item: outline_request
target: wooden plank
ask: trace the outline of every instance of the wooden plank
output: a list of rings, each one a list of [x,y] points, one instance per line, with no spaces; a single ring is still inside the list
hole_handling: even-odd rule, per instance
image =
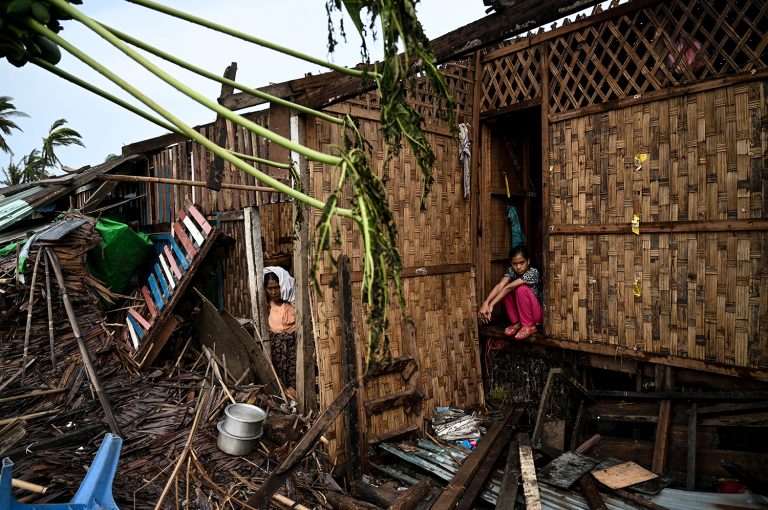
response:
[[[142,316],[133,308],[128,308],[129,315],[133,317],[145,330],[149,330],[151,327],[151,323],[149,322]]]
[[[687,221],[655,222],[642,222],[641,227],[641,234],[656,233],[688,233],[711,232],[735,232],[768,231],[768,220],[755,219],[729,220]],[[582,235],[631,234],[631,223],[620,224],[602,223],[600,224],[568,224],[552,225],[549,234],[554,235],[569,235],[578,234]]]
[[[494,469],[496,462],[501,454],[505,449],[515,429],[515,427],[524,409],[521,407],[515,410],[512,417],[504,426],[499,436],[492,444],[486,458],[482,463],[480,467],[471,479],[461,498],[455,506],[456,510],[470,510],[474,505],[476,499],[486,483]]]
[[[193,204],[187,207],[189,213],[195,220],[202,229],[206,236],[212,231],[212,227],[202,214],[198,210]]]
[[[163,273],[172,292],[175,288],[176,282],[170,268],[170,265],[167,260],[164,253],[159,253],[158,258],[163,271]]]
[[[173,251],[176,255],[180,264],[181,264],[182,271],[186,271],[189,267],[189,262],[188,264],[187,258],[178,245],[174,239],[170,237],[169,241]]]
[[[205,239],[202,234],[198,228],[188,216],[185,216],[182,220],[187,229],[196,243],[198,247],[202,246],[205,241]]]
[[[144,332],[136,319],[130,315],[127,315],[127,321],[132,325],[129,331],[133,330],[139,341],[145,337]]]
[[[156,262],[154,265],[154,273],[160,285],[160,289],[162,293],[163,298],[166,302],[170,297],[171,293],[169,287],[167,283],[160,267],[159,263]]]
[[[764,391],[749,391],[695,392],[673,391],[641,392],[627,391],[601,390],[590,390],[589,395],[597,399],[611,398],[628,399],[655,400],[679,400],[702,401],[715,401],[720,400],[724,401],[749,400],[763,400],[768,399],[768,392]]]
[[[263,284],[263,271],[264,265],[260,211],[258,207],[250,207],[245,212],[246,216],[250,217],[250,236],[252,244],[253,270],[255,279],[256,303],[256,312],[258,315],[258,321],[257,323],[262,339],[265,343],[267,350],[269,350],[269,330],[266,310],[268,310],[268,304],[266,295],[266,291]],[[246,238],[249,234],[246,231]]]
[[[509,438],[509,426],[516,424],[515,417],[519,418],[519,414],[509,407],[505,412],[504,417],[493,424],[477,447],[464,461],[461,466],[456,472],[446,488],[440,495],[433,505],[431,510],[449,510],[454,509],[472,480],[486,460],[495,442],[499,440],[501,436],[507,436],[502,439],[505,443]]]
[[[416,425],[410,425],[400,429],[390,431],[381,435],[373,436],[368,436],[367,443],[370,446],[374,446],[381,443],[393,441],[414,435],[420,432],[420,428]]]
[[[150,293],[146,286],[143,286],[141,290],[143,296],[148,309],[153,320],[157,315],[157,310],[155,306],[154,302]]]
[[[167,245],[163,247],[164,253],[172,271],[178,280],[180,280],[182,276],[182,272],[179,268],[175,258],[169,246]]]
[[[126,319],[126,327],[129,333],[134,349],[139,349],[139,338],[134,328],[134,324],[128,316]]]
[[[194,258],[196,256],[197,250],[189,239],[187,235],[179,222],[175,222],[173,225],[173,229],[177,236],[181,242],[190,258]]]
[[[509,446],[505,468],[497,502],[495,508],[499,510],[513,510],[515,507],[519,485],[518,480],[520,473],[519,445],[517,440],[513,440]]]
[[[394,373],[402,372],[408,365],[415,362],[414,356],[406,355],[404,356],[400,356],[393,358],[391,362],[385,365],[378,365],[372,369],[365,373],[365,380],[370,380],[377,377]],[[403,374],[403,378],[407,380],[410,378]]]
[[[342,382],[358,381],[357,362],[358,356],[357,352],[353,316],[353,299],[348,256],[342,255],[338,260],[339,274],[339,293],[338,302],[339,316],[341,323],[341,378]],[[367,458],[366,428],[361,426],[362,391],[358,391],[358,399],[352,399],[344,411],[345,427],[345,451],[347,462],[347,471],[352,479],[360,479],[364,470],[363,463]]]
[[[256,492],[247,502],[248,505],[257,508],[261,508],[268,504],[272,495],[290,475],[291,471],[298,463],[311,449],[319,439],[321,434],[332,424],[354,395],[357,389],[356,381],[350,381],[304,435],[291,452],[263,483]]]
[[[401,494],[399,498],[388,507],[387,510],[411,510],[417,506],[429,493],[431,489],[431,483],[429,479],[425,478],[418,483]]]
[[[536,469],[534,463],[530,439],[528,434],[523,433],[516,436],[520,449],[519,453],[521,473],[523,488],[526,504],[526,510],[540,510],[542,509],[536,474]]]
[[[408,404],[412,406],[420,405],[423,399],[423,395],[415,388],[410,388],[399,392],[369,400],[364,401],[365,411],[366,415],[370,416],[382,412],[387,409]]]
[[[148,282],[156,303],[158,309],[161,311],[163,310],[165,303],[154,274],[150,274],[149,277]]]

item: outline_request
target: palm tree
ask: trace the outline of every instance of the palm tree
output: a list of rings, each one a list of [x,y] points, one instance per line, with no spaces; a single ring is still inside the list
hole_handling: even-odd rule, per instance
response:
[[[27,114],[16,110],[15,106],[11,103],[12,98],[5,96],[0,96],[0,151],[12,154],[13,152],[8,145],[4,136],[10,135],[12,130],[15,129],[21,131],[21,128],[11,119],[14,117],[27,117]]]
[[[64,147],[74,145],[85,146],[81,139],[81,135],[73,129],[65,127],[67,120],[62,118],[55,121],[50,128],[48,136],[43,139],[43,144],[41,154],[43,169],[51,167],[62,163],[55,153],[56,147]]]
[[[12,186],[23,183],[35,181],[39,180],[47,176],[41,155],[39,149],[33,149],[30,153],[22,157],[18,163],[14,162],[11,156],[9,163],[2,171],[5,177],[0,183],[6,186]]]

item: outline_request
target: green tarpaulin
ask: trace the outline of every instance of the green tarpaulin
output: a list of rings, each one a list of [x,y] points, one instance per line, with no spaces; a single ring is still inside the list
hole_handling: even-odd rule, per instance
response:
[[[89,269],[92,275],[101,281],[113,292],[122,293],[136,270],[153,251],[153,243],[146,234],[136,232],[125,224],[104,218],[100,218],[95,227],[103,239],[99,246],[90,251],[87,258]]]

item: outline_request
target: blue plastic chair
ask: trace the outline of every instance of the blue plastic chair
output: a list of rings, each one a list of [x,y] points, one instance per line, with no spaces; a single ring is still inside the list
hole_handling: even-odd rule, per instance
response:
[[[0,477],[0,510],[119,510],[112,496],[112,484],[119,460],[122,443],[121,437],[107,433],[93,461],[74,498],[68,503],[40,504],[21,504],[12,495],[12,480],[13,462],[8,458],[3,459]]]

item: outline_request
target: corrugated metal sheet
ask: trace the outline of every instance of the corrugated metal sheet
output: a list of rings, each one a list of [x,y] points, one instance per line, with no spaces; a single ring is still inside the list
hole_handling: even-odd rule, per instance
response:
[[[4,230],[39,208],[52,204],[61,197],[93,181],[97,176],[111,171],[126,163],[144,158],[139,155],[132,155],[113,160],[103,164],[88,168],[79,173],[61,176],[43,180],[36,183],[25,183],[5,188],[0,190],[0,231]]]
[[[47,241],[55,241],[59,240],[86,222],[84,219],[69,219],[60,222],[48,229],[38,236],[38,240]]]

